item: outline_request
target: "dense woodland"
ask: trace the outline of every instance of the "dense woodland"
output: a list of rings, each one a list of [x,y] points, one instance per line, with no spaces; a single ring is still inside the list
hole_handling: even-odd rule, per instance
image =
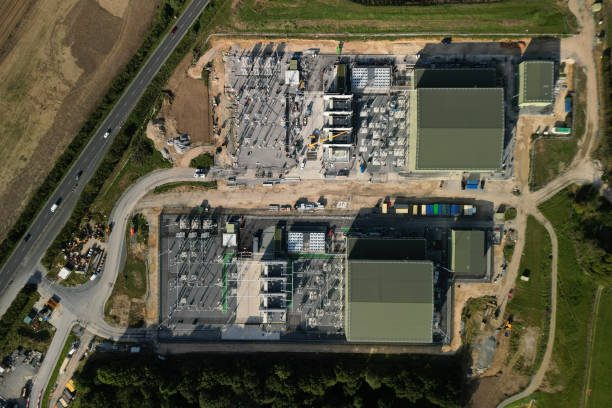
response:
[[[296,407],[460,407],[463,403],[461,357],[420,356],[416,357],[396,356],[266,354],[244,354],[223,355],[219,354],[169,358],[163,361],[151,356],[100,354],[90,359],[76,377],[77,394],[74,408],[121,407]]]

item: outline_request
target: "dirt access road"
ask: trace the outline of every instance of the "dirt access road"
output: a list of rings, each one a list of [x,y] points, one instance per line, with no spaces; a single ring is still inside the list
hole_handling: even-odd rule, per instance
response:
[[[136,51],[143,39],[159,0],[48,0],[36,2],[25,0],[0,0],[0,143],[4,154],[0,166],[0,240],[4,239],[8,230],[30,197],[103,95],[114,77]]]

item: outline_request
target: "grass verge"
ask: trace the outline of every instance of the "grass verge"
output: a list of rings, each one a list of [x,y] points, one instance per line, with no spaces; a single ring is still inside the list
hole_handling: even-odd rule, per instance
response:
[[[601,296],[594,340],[590,381],[591,392],[588,399],[587,407],[597,408],[598,407],[608,407],[612,406],[612,393],[609,392],[612,388],[612,367],[610,363],[612,360],[612,350],[610,344],[612,337],[612,289],[608,288],[602,292]]]
[[[575,32],[577,27],[575,18],[566,6],[555,0],[508,0],[491,3],[453,4],[378,7],[361,5],[349,0],[268,0],[264,2],[256,0],[244,0],[241,4],[233,22],[233,29],[240,31],[251,31],[283,33],[423,33],[433,32],[438,33],[524,33],[528,35],[536,33],[554,33],[563,34]]]
[[[552,355],[553,360],[545,379],[548,389],[554,390],[550,393],[540,391],[534,394],[538,407],[573,408],[579,406],[583,385],[589,318],[592,307],[596,285],[593,281],[583,270],[578,260],[574,243],[574,233],[572,223],[568,222],[572,217],[572,198],[570,189],[566,189],[539,207],[553,225],[558,239],[558,287],[556,333]]]
[[[76,338],[76,336],[71,330],[61,352],[55,367],[52,373],[42,398],[40,406],[43,407],[48,407],[51,390],[57,379],[61,366],[69,351],[72,343]]]
[[[507,313],[514,315],[515,322],[512,329],[511,348],[514,352],[518,351],[519,339],[518,332],[523,333],[529,327],[539,328],[537,352],[531,368],[533,372],[540,364],[547,341],[550,316],[551,272],[551,242],[547,230],[534,217],[529,216],[527,220],[526,241],[524,252],[521,260],[513,297],[508,304]],[[519,276],[527,271],[529,275],[529,281],[522,281]],[[512,358],[512,352],[507,358]]]
[[[179,182],[169,183],[159,186],[155,187],[153,191],[154,194],[159,194],[173,191],[180,188],[184,189],[188,191],[197,191],[208,190],[217,188],[217,182],[215,181],[202,182],[196,181],[189,181],[187,182]]]

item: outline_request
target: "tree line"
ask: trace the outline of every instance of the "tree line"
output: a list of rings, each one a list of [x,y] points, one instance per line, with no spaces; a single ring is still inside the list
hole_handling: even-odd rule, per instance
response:
[[[579,258],[583,266],[590,273],[601,280],[608,282],[612,281],[612,206],[609,201],[600,195],[598,189],[590,185],[585,185],[573,192],[572,215],[572,221],[575,241]]]
[[[89,408],[105,406],[122,407],[199,407],[203,408],[242,407],[443,407],[460,407],[463,402],[461,356],[389,356],[286,354],[273,354],[193,355],[186,357],[172,357],[162,362],[153,356],[109,355],[93,356],[76,376],[77,395],[74,408]]]

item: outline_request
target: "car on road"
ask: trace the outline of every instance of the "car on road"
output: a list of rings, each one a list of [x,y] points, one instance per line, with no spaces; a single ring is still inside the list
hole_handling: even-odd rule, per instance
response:
[[[53,214],[55,212],[61,203],[62,202],[62,198],[60,198],[51,206],[50,210]]]
[[[75,177],[75,181],[79,181],[80,178],[83,173],[83,170],[79,170],[76,175]]]
[[[24,238],[24,242],[30,241],[29,240],[31,237],[31,233],[28,233]]]
[[[170,32],[170,34],[175,34],[177,30],[178,26],[174,26]]]
[[[104,133],[104,137],[105,139],[109,137],[112,131],[112,128],[108,128],[108,130]]]

